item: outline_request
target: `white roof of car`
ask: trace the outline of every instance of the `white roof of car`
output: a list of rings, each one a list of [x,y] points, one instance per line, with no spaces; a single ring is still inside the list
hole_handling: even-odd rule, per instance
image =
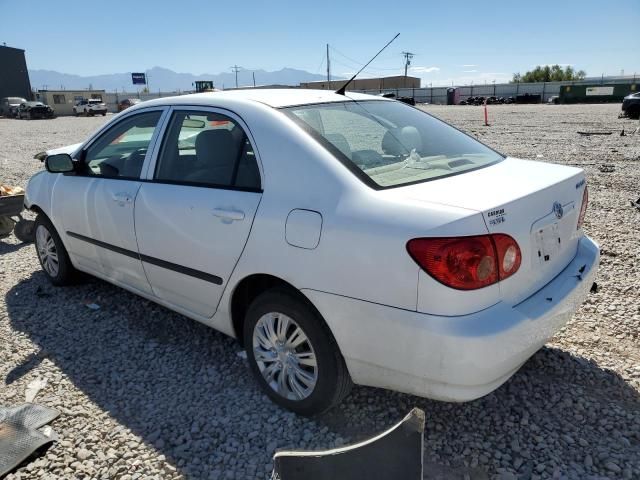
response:
[[[292,88],[290,89],[249,89],[209,92],[171,97],[144,102],[146,104],[207,104],[215,100],[232,99],[258,102],[276,108],[289,106],[331,102],[339,102],[347,100],[365,100],[369,99],[386,100],[380,97],[351,92],[341,95],[329,90],[319,90]]]

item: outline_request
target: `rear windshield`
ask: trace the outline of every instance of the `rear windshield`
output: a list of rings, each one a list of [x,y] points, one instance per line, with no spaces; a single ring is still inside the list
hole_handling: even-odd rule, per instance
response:
[[[285,112],[322,144],[366,183],[375,188],[387,188],[440,178],[484,167],[502,160],[502,156],[464,133],[420,110],[396,101],[373,100],[356,102],[352,101],[299,106],[286,108]]]
[[[102,103],[102,100],[98,99],[91,99],[87,102],[89,102],[89,104],[98,104]]]

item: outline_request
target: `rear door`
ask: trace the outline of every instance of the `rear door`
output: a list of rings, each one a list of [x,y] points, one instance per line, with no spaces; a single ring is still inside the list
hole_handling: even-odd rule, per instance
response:
[[[135,225],[141,259],[155,295],[177,307],[203,317],[213,316],[227,282],[245,246],[262,193],[259,163],[247,128],[239,118],[230,112],[204,108],[175,107],[165,130],[162,143],[158,145],[156,159],[138,193],[135,204]]]

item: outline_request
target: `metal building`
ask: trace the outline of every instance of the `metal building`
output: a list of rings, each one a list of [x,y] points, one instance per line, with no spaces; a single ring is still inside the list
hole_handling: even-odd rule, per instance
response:
[[[347,88],[347,90],[378,90],[382,92],[386,89],[409,88],[420,88],[420,78],[408,76],[392,76],[388,77],[370,78],[355,79]],[[300,88],[317,89],[324,89],[337,90],[346,82],[346,78],[342,80],[321,81],[311,82],[305,82],[300,84]]]
[[[0,98],[7,97],[22,97],[27,99],[31,99],[31,87],[25,57],[24,50],[0,45]]]

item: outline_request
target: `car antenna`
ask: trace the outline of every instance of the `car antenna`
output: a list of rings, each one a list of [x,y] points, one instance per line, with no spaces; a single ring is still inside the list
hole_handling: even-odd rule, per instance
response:
[[[345,95],[346,88],[371,62],[384,50],[401,34],[398,33],[368,62],[341,87],[334,93],[341,95]]]

